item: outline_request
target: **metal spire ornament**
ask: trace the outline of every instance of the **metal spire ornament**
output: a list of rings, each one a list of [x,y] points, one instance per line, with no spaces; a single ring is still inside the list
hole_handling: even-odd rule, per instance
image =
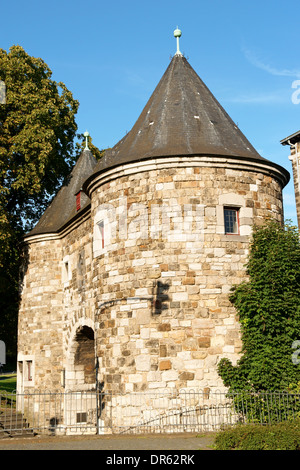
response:
[[[179,38],[180,38],[182,33],[180,29],[178,29],[178,25],[177,27],[174,31],[174,37],[176,38],[177,42],[177,48],[176,55],[182,55],[181,51],[180,53],[179,44]]]
[[[85,146],[85,150],[89,150],[88,143],[89,132],[87,130],[84,134],[84,135],[86,142]]]

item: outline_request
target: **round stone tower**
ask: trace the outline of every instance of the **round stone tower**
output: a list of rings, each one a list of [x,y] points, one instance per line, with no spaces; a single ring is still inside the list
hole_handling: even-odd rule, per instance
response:
[[[84,149],[68,180],[58,193],[33,230],[24,238],[25,256],[24,276],[19,313],[18,342],[18,391],[37,389],[90,391],[100,382],[105,391],[122,392],[173,389],[219,389],[224,386],[217,373],[217,363],[223,356],[237,361],[241,350],[239,323],[229,297],[231,287],[246,279],[245,267],[253,224],[263,224],[268,217],[283,222],[282,190],[289,180],[289,173],[283,168],[261,157],[237,127],[180,52],[179,47],[180,30],[176,30],[177,51],[159,83],[130,132],[97,163],[88,148]]]
[[[285,169],[261,157],[226,113],[177,48],[177,52],[131,131],[105,155],[82,187],[91,200],[91,222],[93,233],[92,260],[92,289],[95,303],[94,308],[96,355],[99,361],[99,379],[107,390],[124,392],[164,388],[222,388],[223,384],[217,373],[217,363],[224,355],[234,361],[238,359],[241,348],[239,325],[235,310],[229,300],[230,288],[246,279],[245,269],[252,226],[261,224],[270,217],[283,222],[282,189],[290,178]]]

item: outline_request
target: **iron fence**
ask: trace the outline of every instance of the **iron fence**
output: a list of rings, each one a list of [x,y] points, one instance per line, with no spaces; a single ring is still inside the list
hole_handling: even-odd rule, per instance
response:
[[[240,423],[256,423],[267,424],[300,417],[300,395],[286,392],[262,392],[258,393],[240,392],[230,393],[223,391],[165,389],[124,394],[90,391],[40,392],[12,393],[0,392],[0,436],[24,433],[68,434],[153,433],[198,432],[216,431]]]

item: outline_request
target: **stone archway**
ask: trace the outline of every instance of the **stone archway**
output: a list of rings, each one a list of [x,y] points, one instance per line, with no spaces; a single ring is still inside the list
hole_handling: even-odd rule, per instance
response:
[[[75,331],[69,352],[68,363],[66,368],[65,385],[66,389],[75,390],[90,390],[95,388],[96,377],[95,366],[95,356],[94,333],[94,329],[84,324],[82,325],[78,325]]]
[[[95,384],[95,360],[94,337],[94,331],[88,326],[84,325],[84,326],[78,328],[75,336],[76,348],[74,360],[74,366],[83,369],[83,378],[84,384]]]

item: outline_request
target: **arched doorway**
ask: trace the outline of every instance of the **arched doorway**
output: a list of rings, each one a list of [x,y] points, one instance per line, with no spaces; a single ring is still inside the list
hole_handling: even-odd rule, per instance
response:
[[[69,354],[68,363],[66,370],[66,388],[72,390],[90,390],[95,388],[96,379],[95,362],[94,330],[89,326],[85,325],[81,325],[76,328]]]
[[[87,326],[88,319],[81,319],[74,327],[70,336],[71,340],[70,347],[68,352],[65,373],[65,386],[66,392],[64,403],[64,424],[70,428],[69,432],[80,429],[95,430],[97,421],[97,402],[95,390],[96,386],[95,353],[95,337],[92,322],[88,323],[92,326]]]
[[[83,369],[83,384],[95,384],[95,361],[94,338],[94,331],[89,326],[83,326],[77,329],[75,340],[76,344],[77,342],[74,362],[75,370],[77,366]]]

